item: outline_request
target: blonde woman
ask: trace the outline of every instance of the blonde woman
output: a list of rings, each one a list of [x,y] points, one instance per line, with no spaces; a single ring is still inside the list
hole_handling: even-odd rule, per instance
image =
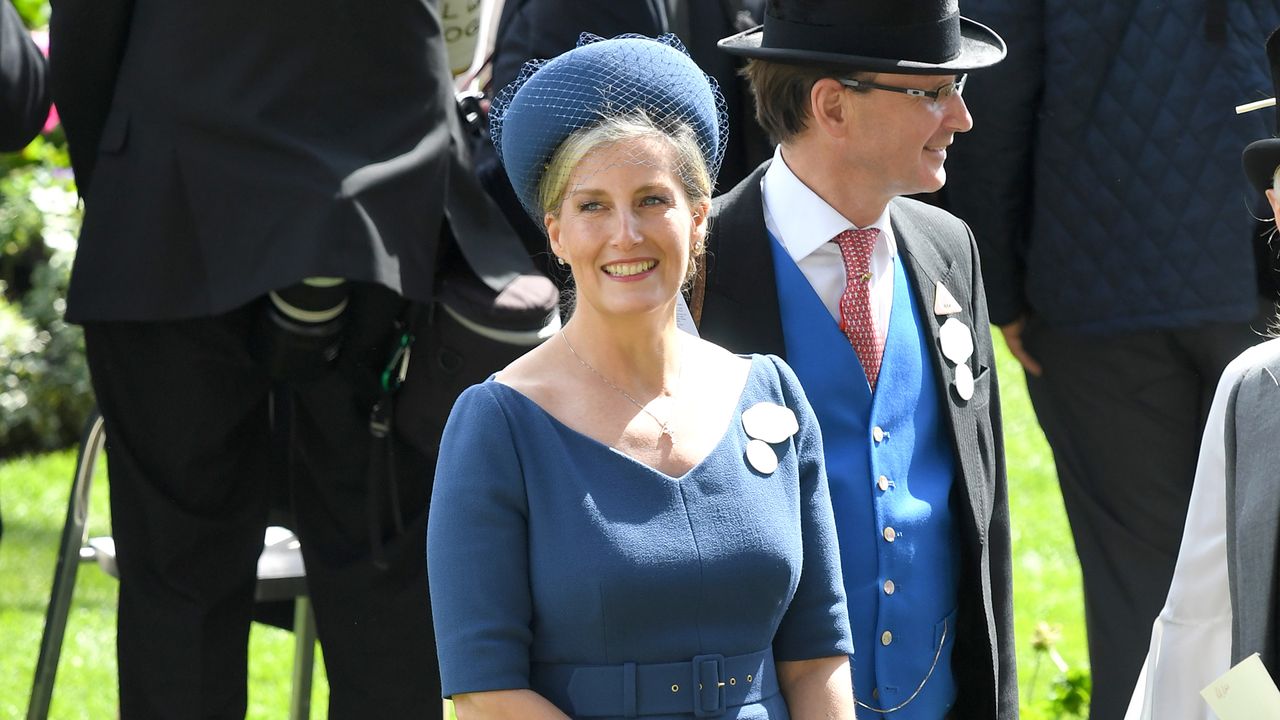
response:
[[[459,718],[853,718],[847,653],[852,651],[818,427],[793,373],[776,357],[739,357],[676,329],[677,300],[703,246],[713,177],[723,149],[723,108],[716,90],[674,39],[627,36],[606,40],[587,37],[575,50],[530,68],[495,102],[495,144],[522,203],[546,227],[551,253],[572,272],[576,304],[561,333],[460,398],[444,433],[427,544],[444,693],[454,699]]]

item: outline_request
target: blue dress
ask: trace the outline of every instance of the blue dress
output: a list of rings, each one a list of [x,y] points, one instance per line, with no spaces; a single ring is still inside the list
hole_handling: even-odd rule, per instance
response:
[[[611,717],[576,706],[585,676],[576,679],[578,696],[567,695],[565,668],[600,667],[633,685],[653,664],[678,663],[713,654],[730,658],[771,649],[775,660],[801,660],[852,653],[834,526],[818,426],[796,377],[779,358],[756,355],[730,424],[713,452],[681,477],[670,477],[560,423],[519,391],[492,380],[467,389],[454,406],[442,439],[428,531],[428,565],[444,695],[529,687],[574,717]],[[792,438],[771,445],[780,462],[772,474],[761,473],[745,460],[748,438],[740,413],[762,401],[793,409],[800,429]],[[716,717],[778,720],[789,715],[775,687],[764,687]],[[677,682],[659,687],[629,686],[628,702],[669,701],[699,684]],[[707,700],[699,691],[683,710],[641,716],[670,719],[695,717],[692,703]]]

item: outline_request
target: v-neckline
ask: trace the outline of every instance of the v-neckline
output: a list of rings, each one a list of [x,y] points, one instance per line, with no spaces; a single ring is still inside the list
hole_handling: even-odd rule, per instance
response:
[[[707,464],[709,460],[719,453],[732,435],[735,425],[741,425],[740,418],[743,411],[742,406],[760,357],[754,355],[748,358],[750,365],[727,425],[719,439],[701,459],[679,476],[672,476],[614,447],[569,426],[522,392],[491,377],[487,381],[518,397],[546,418],[562,432],[605,450],[671,482],[681,483],[692,474]]]

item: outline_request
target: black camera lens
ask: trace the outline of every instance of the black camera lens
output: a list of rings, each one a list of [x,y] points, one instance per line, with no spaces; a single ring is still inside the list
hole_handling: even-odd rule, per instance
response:
[[[340,352],[345,321],[344,314],[349,300],[349,288],[345,279],[317,277],[307,279],[293,286],[270,292],[264,331],[265,359],[274,378],[286,380],[305,380],[317,378],[328,369]]]

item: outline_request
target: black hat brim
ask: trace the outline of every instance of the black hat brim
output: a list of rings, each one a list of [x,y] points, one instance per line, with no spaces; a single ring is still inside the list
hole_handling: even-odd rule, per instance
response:
[[[1246,147],[1242,155],[1242,162],[1246,175],[1251,183],[1261,192],[1272,187],[1274,173],[1280,164],[1280,138],[1270,138],[1253,142]]]
[[[898,60],[800,49],[762,47],[763,24],[719,41],[718,45],[721,50],[737,56],[791,64],[813,64],[846,67],[851,70],[908,74],[938,74],[952,72],[965,72],[991,66],[1005,58],[1007,51],[1004,41],[991,29],[967,18],[960,17],[961,47],[956,57],[943,63],[929,63],[902,59]]]

